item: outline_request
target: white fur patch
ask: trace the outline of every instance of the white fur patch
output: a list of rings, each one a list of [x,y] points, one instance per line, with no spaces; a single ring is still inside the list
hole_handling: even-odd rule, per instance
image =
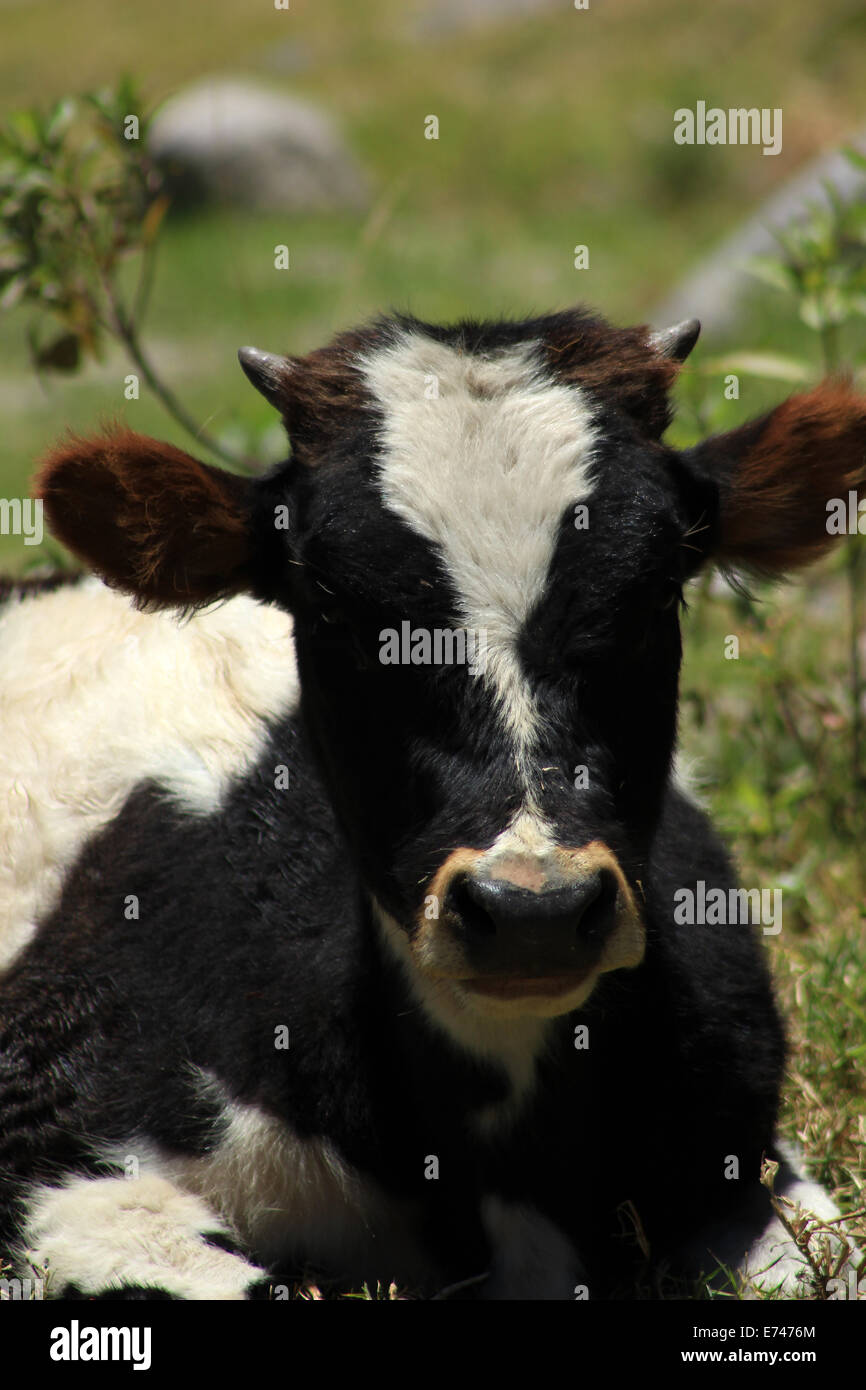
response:
[[[241,596],[183,622],[170,613],[144,614],[135,610],[128,599],[93,579],[6,605],[0,612],[0,909],[0,969],[6,967],[31,939],[37,922],[55,903],[65,874],[87,839],[118,814],[132,789],[148,778],[159,783],[191,814],[216,810],[232,781],[252,766],[263,745],[267,723],[297,705],[298,683],[289,616]]]
[[[300,1139],[290,1128],[256,1108],[234,1102],[227,1106],[228,1132],[213,1154],[202,1158],[174,1157],[153,1149],[112,1154],[114,1160],[136,1160],[138,1176],[69,1180],[61,1186],[39,1187],[31,1196],[25,1232],[26,1260],[50,1272],[49,1292],[58,1295],[68,1283],[94,1295],[126,1284],[158,1288],[185,1299],[237,1300],[267,1272],[242,1257],[207,1244],[203,1236],[221,1232],[252,1247],[263,1264],[287,1258],[309,1261],[310,1269],[353,1282],[395,1281],[402,1290],[432,1295],[443,1287],[420,1236],[420,1210],[408,1201],[388,1197],[375,1183],[350,1168],[325,1141]],[[478,1290],[483,1299],[567,1299],[582,1276],[579,1258],[566,1236],[536,1210],[488,1197],[482,1202],[482,1219],[492,1246],[491,1269]]]
[[[802,1297],[810,1293],[810,1270],[803,1253],[792,1240],[775,1213],[759,1238],[752,1243],[739,1266],[739,1273],[755,1290],[784,1299]],[[835,1221],[840,1215],[838,1207],[822,1186],[802,1173],[799,1154],[787,1145],[779,1144],[780,1153],[784,1156],[774,1187],[777,1196],[784,1198],[824,1221]],[[838,1253],[842,1250],[836,1235],[830,1237]],[[796,1214],[786,1208],[792,1217]]]
[[[576,1284],[583,1282],[580,1260],[570,1240],[547,1218],[533,1208],[504,1202],[496,1197],[486,1197],[482,1204],[482,1216],[493,1250],[489,1277],[479,1288],[480,1298],[487,1300],[561,1300],[574,1298]]]
[[[151,1152],[138,1155],[133,1144],[129,1151],[139,1159],[141,1172],[153,1171],[180,1188],[197,1194],[227,1222],[264,1263],[290,1258],[334,1277],[354,1282],[391,1278],[405,1287],[430,1287],[431,1269],[418,1235],[420,1212],[412,1203],[388,1197],[372,1180],[352,1169],[326,1140],[300,1138],[288,1125],[254,1106],[226,1100],[227,1133],[213,1153],[196,1159]],[[203,1083],[212,1092],[222,1096],[218,1083],[205,1077]],[[418,1153],[419,1175],[423,1170],[425,1154]]]
[[[543,887],[545,882],[553,881],[558,877],[556,859],[557,843],[553,828],[530,802],[520,811],[479,860],[479,873],[496,877],[496,866],[502,861],[522,860],[537,874],[538,882],[527,882],[525,886],[539,890]]]
[[[537,739],[539,715],[519,665],[516,642],[530,611],[543,594],[563,515],[577,503],[586,502],[592,488],[591,463],[595,434],[591,409],[578,388],[554,382],[533,358],[531,344],[483,356],[468,354],[407,331],[395,345],[371,353],[358,364],[382,411],[380,485],[386,505],[439,550],[459,598],[458,624],[486,634],[487,655],[483,678],[490,683],[521,764]]]
[[[180,1298],[194,1300],[242,1300],[249,1285],[262,1278],[264,1272],[241,1257],[206,1243],[202,1235],[220,1232],[231,1234],[202,1201],[155,1174],[133,1179],[114,1177],[69,1180],[63,1186],[41,1187],[32,1195],[25,1231],[27,1261],[36,1266],[47,1268],[50,1277],[49,1292],[59,1296],[67,1284],[72,1284],[92,1295],[130,1285],[162,1289]]]

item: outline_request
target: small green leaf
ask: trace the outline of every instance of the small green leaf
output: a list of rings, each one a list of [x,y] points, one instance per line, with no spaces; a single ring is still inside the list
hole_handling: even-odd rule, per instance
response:
[[[26,274],[21,274],[9,280],[0,296],[0,312],[5,312],[11,309],[23,299],[27,291],[30,277]]]
[[[830,322],[825,313],[824,306],[820,297],[810,293],[802,298],[799,310],[800,317],[805,324],[814,331],[821,332]]]
[[[54,148],[60,143],[71,127],[77,116],[77,106],[74,100],[69,97],[58,101],[49,115],[46,125],[45,133],[47,142]]]
[[[756,351],[744,351],[722,355],[702,362],[700,370],[709,375],[725,374],[730,372],[747,374],[769,379],[797,383],[808,382],[814,375],[814,371],[806,361],[781,354]]]
[[[797,287],[797,280],[792,270],[779,259],[768,257],[753,257],[746,263],[745,270],[755,278],[777,289],[787,292],[796,291]]]

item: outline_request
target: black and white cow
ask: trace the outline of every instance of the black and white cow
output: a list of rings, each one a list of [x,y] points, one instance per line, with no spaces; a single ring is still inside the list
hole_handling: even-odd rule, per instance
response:
[[[63,443],[36,482],[54,532],[100,576],[8,599],[0,625],[0,692],[7,799],[0,813],[0,1247],[48,1272],[53,1295],[238,1300],[307,1270],[335,1283],[382,1279],[428,1296],[466,1282],[483,1297],[628,1296],[664,1269],[695,1277],[723,1262],[791,1295],[801,1268],[775,1222],[758,1172],[774,1138],[785,1045],[755,927],[677,924],[678,889],[735,885],[730,864],[706,817],[673,779],[682,586],[705,563],[775,574],[805,564],[828,545],[826,500],[866,479],[866,402],[839,382],[790,400],[763,418],[680,454],[664,443],[669,388],[698,331],[695,323],[656,336],[573,311],[526,321],[436,327],[405,317],[382,320],[300,360],[243,349],[241,365],[286,421],[292,457],[259,481],[238,478],[133,432]],[[778,1186],[828,1217],[835,1207],[784,1159]],[[434,646],[440,634],[477,637],[474,662]]]

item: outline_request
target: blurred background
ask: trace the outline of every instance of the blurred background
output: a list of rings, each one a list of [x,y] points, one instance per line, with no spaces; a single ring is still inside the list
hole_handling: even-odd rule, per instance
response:
[[[304,0],[279,10],[270,0],[110,5],[103,0],[0,0],[0,341],[0,496],[25,496],[35,461],[67,426],[83,432],[112,417],[191,449],[251,465],[278,458],[283,447],[270,410],[245,382],[234,357],[240,344],[303,353],[352,323],[393,306],[427,318],[528,314],[584,301],[620,324],[701,316],[705,334],[682,375],[672,441],[682,445],[755,414],[831,369],[846,368],[863,384],[866,358],[866,9],[860,0],[724,0],[698,7],[689,0],[591,0],[584,11],[565,0]],[[784,887],[784,932],[767,947],[792,1020],[793,1049],[785,1126],[849,1209],[865,1206],[866,972],[864,965],[866,638],[861,605],[865,565],[856,536],[796,586],[739,592],[709,575],[690,594],[683,704],[684,739],[750,886]],[[676,145],[674,111],[716,106],[782,109],[783,147]],[[0,536],[0,567],[11,573],[65,560],[53,543],[24,548],[20,536]],[[724,659],[724,637],[739,635],[740,659]],[[140,120],[137,140],[122,128],[128,114]],[[139,375],[139,398],[127,399],[129,373]],[[575,268],[575,247],[587,247],[588,267]]]
[[[155,365],[211,433],[267,424],[267,409],[241,378],[234,351],[249,340],[272,350],[305,351],[354,321],[393,305],[433,319],[470,314],[524,314],[584,300],[620,323],[651,319],[704,261],[818,155],[836,150],[866,128],[866,11],[859,0],[728,0],[697,7],[685,0],[593,0],[584,12],[567,0],[371,0],[362,9],[347,0],[294,0],[285,12],[266,0],[211,0],[204,6],[157,0],[141,6],[111,6],[103,0],[3,0],[0,4],[0,116],[133,79],[146,115],[167,98],[230,78],[305,105],[279,129],[262,113],[259,143],[294,144],[305,177],[294,207],[251,206],[242,179],[219,206],[172,207],[159,230],[155,272],[142,332]],[[109,350],[80,375],[33,374],[26,342],[32,305],[20,303],[0,316],[0,407],[3,415],[2,486],[22,488],[34,460],[62,427],[89,428],[101,413],[123,413],[123,354]],[[723,288],[717,316],[696,305],[706,320],[702,354],[735,346],[809,351],[809,331],[778,293],[755,282],[727,316]],[[675,145],[673,111],[697,103],[783,109],[782,153],[766,157],[756,148]],[[140,429],[173,433],[149,391],[125,411]],[[215,118],[226,137],[244,118],[241,99]],[[309,122],[311,113],[331,123],[335,150]],[[274,269],[274,246],[289,245],[290,269]],[[757,381],[739,394],[743,411],[757,403]],[[588,246],[589,268],[574,269],[574,246]],[[425,139],[426,116],[439,117],[439,139]],[[209,118],[206,99],[186,118],[188,123]]]

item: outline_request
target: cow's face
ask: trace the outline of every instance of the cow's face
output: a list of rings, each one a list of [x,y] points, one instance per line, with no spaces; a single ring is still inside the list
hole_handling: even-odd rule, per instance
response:
[[[572,340],[581,323],[571,315],[522,329],[439,334],[415,324],[393,325],[297,365],[246,354],[247,369],[283,405],[292,435],[295,458],[276,483],[274,506],[285,505],[285,601],[294,611],[306,712],[328,770],[331,791],[357,849],[365,882],[427,976],[451,981],[483,1009],[520,1007],[551,1013],[576,1006],[601,971],[638,963],[643,950],[639,881],[673,746],[679,649],[678,611],[682,584],[696,553],[686,538],[699,516],[658,436],[666,418],[665,390],[674,368],[643,336],[587,328],[581,355]],[[325,421],[319,393],[332,397],[339,377],[343,404]],[[575,357],[596,372],[593,387],[578,382]]]
[[[388,321],[297,361],[244,350],[244,369],[283,414],[293,443],[292,459],[257,484],[244,484],[189,461],[175,488],[189,519],[182,536],[158,514],[167,486],[151,459],[151,496],[144,512],[129,500],[130,445],[103,444],[97,488],[93,460],[67,450],[51,459],[41,482],[56,530],[82,550],[61,497],[82,489],[81,467],[106,508],[122,493],[149,536],[133,575],[116,548],[97,557],[97,567],[149,602],[193,603],[246,586],[294,612],[305,711],[336,806],[387,932],[420,978],[480,1013],[553,1015],[579,1006],[603,972],[639,963],[644,947],[641,882],[674,746],[682,585],[728,527],[747,553],[756,486],[784,510],[787,531],[776,543],[785,564],[805,558],[827,538],[791,519],[815,505],[815,498],[779,497],[777,456],[793,433],[802,443],[803,419],[760,422],[681,457],[659,442],[667,421],[667,389],[697,330],[691,324],[661,340],[572,313],[517,325],[463,325],[443,331],[408,320]],[[773,568],[772,542],[749,561]],[[115,530],[128,541],[131,527],[122,513]]]

